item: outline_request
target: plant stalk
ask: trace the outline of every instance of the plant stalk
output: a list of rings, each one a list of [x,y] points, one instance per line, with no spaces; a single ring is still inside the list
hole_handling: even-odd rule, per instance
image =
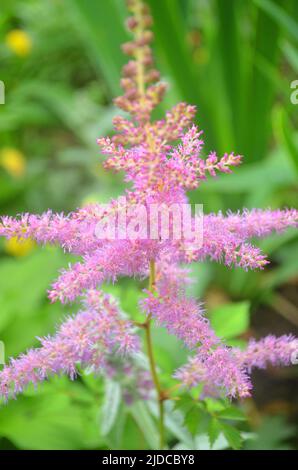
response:
[[[152,336],[151,331],[151,319],[152,317],[150,313],[144,325],[146,345],[147,347],[148,356],[151,374],[158,398],[159,412],[159,429],[160,445],[160,449],[163,449],[165,445],[164,412],[164,402],[166,398],[166,395],[162,389],[158,376],[157,371],[156,364],[153,351]],[[150,260],[149,291],[153,293],[155,289],[155,262]]]
[[[162,390],[158,376],[153,350],[151,327],[151,320],[152,316],[150,312],[145,322],[138,325],[145,329],[145,337],[152,380],[158,397],[159,411],[159,425],[160,449],[163,449],[165,445],[164,412],[164,401],[166,398],[166,393]],[[137,71],[136,81],[139,94],[139,99],[142,104],[145,93],[145,74],[142,48],[139,48],[136,53]],[[136,39],[140,39],[143,33],[142,18],[142,2],[138,1],[136,4],[135,15],[139,25],[136,31]],[[149,291],[153,293],[155,289],[156,276],[155,261],[151,259],[150,264],[149,286],[148,287]]]

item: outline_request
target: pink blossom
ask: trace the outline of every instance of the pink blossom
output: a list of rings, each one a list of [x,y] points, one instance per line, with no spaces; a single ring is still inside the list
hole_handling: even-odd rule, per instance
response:
[[[248,369],[249,373],[254,368],[258,368],[265,369],[268,365],[279,366],[287,366],[291,364],[293,360],[293,355],[297,355],[294,358],[298,357],[298,339],[297,339],[291,335],[284,335],[280,337],[276,337],[272,335],[268,335],[260,340],[251,339],[248,344],[247,348],[243,351],[236,351],[236,356],[239,362]]]
[[[14,396],[22,391],[30,383],[36,384],[46,379],[53,374],[66,373],[73,379],[77,373],[77,365],[92,367],[97,374],[104,369],[109,355],[115,352],[128,355],[138,350],[139,346],[138,338],[134,333],[131,323],[126,319],[122,317],[116,304],[106,295],[91,289],[86,295],[83,302],[86,309],[81,311],[77,315],[69,317],[59,328],[54,337],[39,338],[41,346],[22,355],[17,359],[11,359],[10,364],[5,366],[0,373],[0,394],[5,397]]]
[[[67,214],[56,214],[49,210],[41,215],[25,214],[15,217],[1,216],[0,221],[0,236],[32,239],[41,244],[54,244],[79,257],[78,261],[63,270],[50,289],[49,298],[53,301],[70,302],[82,297],[83,309],[59,327],[55,336],[41,339],[41,347],[11,361],[0,373],[0,392],[5,397],[19,393],[30,383],[36,384],[52,374],[66,373],[73,378],[77,372],[77,365],[90,366],[96,371],[119,375],[131,371],[135,376],[132,387],[150,388],[146,372],[138,370],[129,358],[138,348],[138,341],[130,323],[110,299],[96,290],[105,282],[116,282],[122,275],[142,279],[148,277],[150,263],[155,262],[157,276],[155,284],[144,296],[141,305],[146,314],[179,338],[195,354],[175,376],[188,386],[204,383],[204,393],[244,397],[250,395],[251,385],[248,375],[252,367],[264,367],[269,363],[289,366],[291,355],[297,346],[297,341],[291,337],[275,338],[271,336],[257,342],[251,341],[245,351],[228,348],[211,328],[201,303],[186,295],[187,272],[182,265],[209,260],[244,269],[263,269],[269,261],[259,248],[252,244],[252,239],[297,226],[297,210],[245,210],[241,213],[207,214],[203,221],[203,244],[198,243],[196,236],[180,239],[144,236],[138,239],[97,237],[97,225],[113,217],[117,220],[139,204],[148,209],[153,204],[176,205],[180,207],[188,202],[187,191],[197,188],[211,177],[230,172],[242,162],[242,156],[229,150],[221,157],[214,151],[203,150],[202,131],[193,123],[196,107],[181,102],[166,113],[163,119],[153,120],[152,112],[162,99],[166,88],[154,66],[150,46],[153,36],[150,30],[151,18],[147,6],[134,0],[129,0],[129,8],[133,15],[127,23],[134,39],[124,45],[123,50],[131,58],[124,67],[121,82],[123,95],[115,99],[115,104],[131,116],[114,118],[114,136],[97,139],[102,154],[106,156],[104,168],[124,172],[125,181],[131,186],[125,191],[125,205],[122,196],[113,200],[104,208],[98,204],[90,205]],[[126,355],[119,370],[113,361],[117,355]],[[134,218],[131,212],[124,223],[126,229]],[[140,221],[147,226],[148,220],[145,214]],[[131,400],[131,390],[127,390],[127,401]],[[189,226],[195,227],[195,220],[191,219]]]
[[[199,348],[195,355],[189,359],[188,363],[177,371],[174,375],[185,385],[189,387],[195,386],[201,383],[204,387],[203,393],[207,390],[214,395],[219,395],[223,392],[232,397],[238,396],[243,397],[249,396],[252,386],[248,375],[254,367],[264,369],[269,365],[278,366],[287,366],[292,363],[293,355],[297,358],[298,352],[298,340],[291,335],[284,335],[280,337],[270,335],[258,341],[251,339],[244,350],[219,346],[209,354],[207,354]]]
[[[237,362],[232,350],[224,346],[221,346],[208,353],[199,349],[195,356],[190,359],[186,366],[182,367],[175,373],[175,377],[179,379],[185,386],[192,387],[200,384],[204,385],[202,395],[212,395],[217,396],[222,394],[227,396],[244,398],[250,395],[252,387],[249,377],[244,367]]]

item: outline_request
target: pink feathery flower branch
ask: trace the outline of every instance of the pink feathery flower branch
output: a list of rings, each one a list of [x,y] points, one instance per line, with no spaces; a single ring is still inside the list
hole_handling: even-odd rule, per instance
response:
[[[254,368],[264,369],[269,365],[276,366],[289,365],[297,362],[298,354],[298,339],[290,335],[284,335],[280,337],[276,337],[272,335],[269,335],[256,342],[255,338],[250,340],[246,349],[242,351],[234,351],[237,359],[249,372]]]
[[[51,300],[72,301],[83,293],[84,289],[97,286],[106,281],[114,281],[120,276],[137,276],[144,277],[150,260],[153,254],[163,257],[163,252],[170,249],[174,250],[173,260],[179,255],[182,261],[202,261],[208,258],[218,262],[223,262],[228,266],[236,266],[246,269],[252,269],[263,268],[268,262],[258,247],[255,247],[248,242],[252,237],[263,237],[275,231],[280,233],[289,227],[297,227],[297,210],[274,210],[276,211],[262,210],[245,211],[241,214],[230,214],[226,216],[213,214],[205,215],[203,221],[203,245],[197,249],[194,245],[191,250],[187,250],[187,241],[178,254],[178,246],[170,241],[157,243],[153,241],[137,240],[107,240],[103,242],[96,237],[96,226],[102,216],[100,209],[93,205],[66,216],[62,214],[53,214],[49,211],[39,216],[26,214],[16,219],[9,217],[1,217],[0,234],[7,237],[30,238],[41,244],[48,243],[61,245],[65,250],[78,255],[83,255],[82,262],[74,264],[62,273],[58,280],[54,283],[50,295]]]
[[[102,373],[108,362],[110,355],[114,353],[128,356],[136,352],[139,348],[139,340],[130,321],[122,317],[117,306],[108,295],[95,290],[89,290],[83,301],[84,309],[74,316],[69,317],[59,328],[54,337],[39,338],[41,344],[39,348],[30,350],[16,359],[11,359],[10,364],[6,365],[1,372],[0,381],[0,393],[4,398],[13,397],[20,393],[30,384],[36,384],[46,379],[51,375],[64,373],[73,379],[77,374],[78,366],[92,368],[95,373]]]
[[[199,384],[204,384],[203,394],[210,394],[211,389],[216,396],[221,391],[233,397],[237,396],[242,397],[249,396],[252,387],[248,375],[254,368],[264,369],[270,365],[275,366],[287,366],[294,362],[294,358],[297,362],[298,340],[290,335],[286,335],[279,337],[270,335],[258,341],[251,339],[246,349],[241,351],[236,348],[229,348],[219,347],[207,355],[200,350],[191,358],[188,363],[177,371],[175,376],[183,383],[187,386],[195,386]]]
[[[253,367],[264,367],[268,364],[289,365],[298,341],[291,337],[274,338],[270,336],[257,342],[251,341],[245,351],[228,347],[212,330],[201,304],[186,295],[187,272],[181,265],[209,260],[244,269],[263,269],[269,261],[259,248],[251,243],[254,239],[297,226],[298,213],[295,209],[275,210],[245,210],[241,213],[208,214],[203,217],[203,243],[198,243],[196,238],[180,239],[144,236],[135,239],[98,237],[98,225],[113,218],[120,220],[129,213],[122,225],[126,229],[134,224],[148,226],[147,214],[136,211],[141,206],[149,210],[153,205],[176,206],[181,207],[188,203],[187,191],[197,188],[209,179],[224,173],[229,173],[242,162],[242,157],[232,151],[219,156],[213,151],[204,153],[203,133],[193,122],[196,108],[185,103],[179,103],[166,113],[163,119],[152,120],[152,112],[163,98],[166,88],[154,66],[150,44],[153,38],[150,28],[152,21],[147,6],[139,0],[127,0],[132,15],[126,23],[134,38],[123,46],[123,51],[131,57],[123,69],[121,83],[123,95],[115,99],[115,104],[130,116],[114,118],[114,136],[98,138],[99,147],[106,158],[103,166],[108,170],[123,171],[130,189],[103,208],[99,203],[80,208],[69,214],[56,214],[49,210],[42,215],[25,214],[15,217],[1,216],[0,221],[0,236],[19,239],[30,238],[41,244],[59,245],[63,250],[79,257],[78,261],[62,271],[49,290],[49,299],[65,303],[84,298],[82,310],[59,327],[55,336],[41,340],[41,347],[10,361],[0,373],[0,393],[6,398],[19,394],[30,382],[35,384],[54,374],[66,373],[73,378],[77,372],[77,364],[83,367],[90,366],[96,371],[109,374],[109,358],[124,353],[129,356],[138,349],[137,336],[130,322],[119,315],[115,306],[98,292],[103,283],[114,282],[125,276],[142,279],[149,277],[149,285],[141,302],[141,307],[146,316],[145,321],[137,326],[145,329],[151,376],[159,399],[161,427],[163,418],[162,405],[167,396],[159,382],[152,350],[150,324],[155,320],[184,342],[193,354],[188,363],[175,372],[175,377],[188,387],[202,383],[204,396],[223,394],[233,397],[247,397],[252,389],[249,374]],[[148,379],[145,374],[139,380],[147,386]],[[137,224],[133,212],[138,212]],[[194,219],[190,219],[190,226],[194,226]]]

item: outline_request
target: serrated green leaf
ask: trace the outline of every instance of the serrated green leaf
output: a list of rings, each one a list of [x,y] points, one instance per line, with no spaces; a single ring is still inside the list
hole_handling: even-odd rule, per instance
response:
[[[188,395],[184,395],[175,403],[175,407],[178,411],[179,410],[184,413],[187,413],[194,405],[193,399],[189,396]]]
[[[210,419],[210,415],[203,409],[200,408],[196,406],[195,406],[189,410],[185,417],[185,425],[190,433],[193,435],[195,435],[201,432],[206,428],[208,424]]]
[[[234,427],[226,423],[220,422],[219,420],[219,425],[222,432],[229,444],[232,449],[236,450],[241,448],[242,443],[242,439],[240,431]]]
[[[202,417],[202,411],[194,406],[187,412],[187,413],[185,417],[185,424],[187,428],[192,435],[194,435],[197,433],[198,425],[199,422]]]
[[[245,415],[240,409],[233,406],[230,407],[225,409],[221,411],[217,414],[217,417],[223,419],[227,419],[240,421],[244,421],[246,420],[246,416]]]
[[[217,400],[210,397],[206,397],[208,398],[205,398],[204,403],[208,412],[211,414],[216,413],[224,409],[225,407],[225,402],[224,404],[223,400]]]
[[[197,450],[223,450],[228,449],[229,445],[227,441],[222,432],[220,432],[220,433],[213,446],[213,447],[210,446],[209,437],[207,433],[203,433],[195,437],[194,440],[195,445],[194,449]]]
[[[210,421],[208,428],[208,434],[210,445],[211,449],[212,448],[219,435],[221,431],[221,429],[218,421],[214,416]]]

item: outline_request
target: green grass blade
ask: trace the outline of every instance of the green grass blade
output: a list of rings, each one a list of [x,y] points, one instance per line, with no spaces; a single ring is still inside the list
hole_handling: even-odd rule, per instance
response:
[[[244,132],[242,137],[245,147],[244,153],[248,162],[261,159],[266,155],[267,147],[271,132],[270,111],[271,111],[273,102],[275,89],[274,82],[266,78],[258,66],[258,62],[260,57],[277,69],[278,55],[279,50],[278,45],[280,29],[276,22],[261,9],[259,9],[257,19],[255,45],[252,74],[247,95],[247,109],[246,113],[247,125],[244,129]]]
[[[266,13],[281,27],[285,29],[290,36],[298,42],[298,23],[280,6],[279,6],[278,2],[274,2],[271,0],[254,0],[258,7]]]
[[[242,96],[241,95],[241,86],[242,70],[241,57],[239,49],[239,44],[240,40],[239,33],[237,26],[237,17],[239,13],[237,9],[239,5],[239,0],[230,0],[227,2],[222,2],[222,0],[216,0],[216,4],[218,15],[218,39],[217,44],[220,52],[219,57],[223,71],[224,82],[227,94],[232,111],[232,117],[235,135],[239,135]]]
[[[120,8],[118,0],[101,1],[101,2],[86,0],[73,0],[70,5],[70,9],[74,14],[87,48],[92,58],[94,63],[99,69],[101,74],[105,78],[111,93],[115,96],[119,94],[120,90],[119,84],[121,67],[125,63],[126,59],[119,46],[129,38],[124,28],[125,14],[125,10]]]
[[[174,81],[173,85],[177,90],[180,98],[190,103],[198,105],[200,113],[202,127],[205,129],[207,135],[211,134],[210,124],[211,120],[208,117],[208,107],[206,103],[205,95],[200,85],[198,71],[195,65],[186,39],[187,33],[187,28],[179,0],[147,0],[153,14],[154,24],[155,41],[158,61],[162,71],[167,73]]]

